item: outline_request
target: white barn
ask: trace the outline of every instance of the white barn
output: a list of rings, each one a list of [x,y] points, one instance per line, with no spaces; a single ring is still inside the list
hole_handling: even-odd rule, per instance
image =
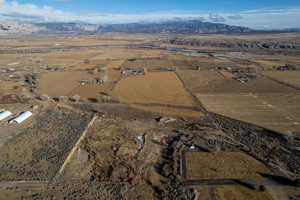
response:
[[[20,115],[15,118],[13,118],[13,119],[8,122],[11,123],[15,122],[19,124],[21,123],[33,115],[31,112],[27,111],[20,114]]]
[[[5,112],[1,112],[0,115],[0,121],[3,120],[13,114],[9,111],[3,111]]]

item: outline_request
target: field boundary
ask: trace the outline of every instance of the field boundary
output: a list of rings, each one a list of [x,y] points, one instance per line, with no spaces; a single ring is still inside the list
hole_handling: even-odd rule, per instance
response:
[[[85,137],[87,133],[87,132],[97,118],[97,115],[94,115],[93,117],[82,134],[79,139],[78,139],[76,143],[69,154],[68,155],[63,164],[59,170],[56,176],[56,177],[62,174],[73,155],[79,147],[79,145],[80,145],[82,141]]]
[[[265,77],[273,81],[285,86],[292,88],[296,90],[300,90],[300,88],[294,85],[292,85],[283,81],[281,81],[275,78],[273,78],[268,75],[266,75],[264,74]]]
[[[206,114],[209,112],[205,109],[205,108],[200,100],[187,88],[184,82],[181,78],[179,74],[175,71],[174,73],[175,73],[177,77],[180,81],[181,82],[183,87],[189,94],[192,98],[193,100],[197,105],[198,106],[199,106],[200,111]]]

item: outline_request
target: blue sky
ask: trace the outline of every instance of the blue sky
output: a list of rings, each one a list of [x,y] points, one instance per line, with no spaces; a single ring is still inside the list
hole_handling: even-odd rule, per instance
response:
[[[0,0],[0,21],[6,21],[8,20],[26,22],[68,22],[79,21],[89,23],[120,23],[143,22],[157,22],[165,20],[184,19],[200,19],[205,21],[247,26],[252,28],[261,29],[300,28],[300,0],[205,0],[147,0],[149,1],[141,0]]]
[[[158,11],[192,11],[197,12],[197,11],[220,12],[235,12],[247,10],[262,9],[286,8],[293,7],[300,7],[300,0],[213,0],[215,1],[209,0],[147,0],[149,1],[143,0],[19,0],[18,2],[23,3],[21,4],[29,3],[40,6],[48,5],[58,9],[67,11],[80,13],[93,12],[110,13],[119,14],[117,13],[131,14]]]

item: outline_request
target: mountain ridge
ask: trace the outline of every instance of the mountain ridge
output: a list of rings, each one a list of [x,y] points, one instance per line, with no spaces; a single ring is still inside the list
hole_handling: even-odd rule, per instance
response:
[[[111,32],[132,33],[145,33],[150,34],[163,33],[186,34],[204,34],[217,33],[232,34],[238,34],[257,33],[280,32],[291,32],[300,31],[295,29],[283,30],[256,30],[246,27],[240,26],[236,26],[219,23],[207,22],[199,20],[173,20],[175,21],[170,21],[146,23],[131,23],[109,24],[91,24],[79,22],[74,22],[70,23],[60,22],[32,23],[3,22],[0,22],[0,33],[4,34],[7,33],[18,33],[22,34],[43,33],[87,33],[85,34],[94,33],[107,33]]]

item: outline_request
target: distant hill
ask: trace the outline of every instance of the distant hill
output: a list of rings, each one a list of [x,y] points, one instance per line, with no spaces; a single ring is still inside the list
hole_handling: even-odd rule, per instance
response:
[[[113,32],[136,33],[188,33],[192,34],[199,33],[240,33],[251,32],[252,30],[246,27],[232,26],[224,24],[205,22],[197,20],[189,20],[185,21],[173,21],[157,23],[139,23],[119,24],[97,25],[86,24],[74,23],[46,23],[34,24],[44,28],[48,31],[59,32],[77,32]]]
[[[99,26],[98,31],[105,32],[114,32],[137,33],[183,33],[181,34],[187,33],[191,34],[202,33],[240,33],[251,32],[252,30],[246,27],[232,26],[224,24],[216,23],[205,22],[197,20],[188,20],[186,21],[173,21],[157,23],[142,23],[120,24],[116,24]]]
[[[42,27],[31,24],[25,24],[14,22],[0,22],[0,34],[18,33],[23,34],[27,34],[34,33],[42,31],[43,28]]]
[[[0,33],[88,33],[111,32],[136,33],[166,33],[189,34],[214,33],[246,33],[271,32],[269,31],[259,31],[251,29],[246,27],[226,25],[226,24],[206,22],[199,20],[180,20],[176,21],[171,21],[156,23],[139,23],[117,24],[88,24],[79,22],[77,23],[43,23],[25,24],[13,22],[6,22],[0,23]],[[291,32],[296,30],[282,30],[279,32]]]
[[[35,25],[43,28],[44,32],[97,32],[98,30],[99,25],[90,24],[74,23],[36,23]]]

